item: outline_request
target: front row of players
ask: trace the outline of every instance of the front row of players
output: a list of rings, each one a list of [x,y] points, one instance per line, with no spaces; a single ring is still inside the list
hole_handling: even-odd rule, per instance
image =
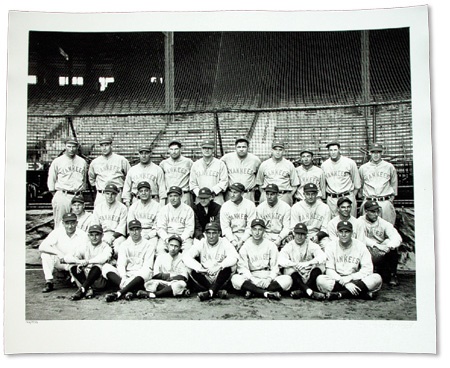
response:
[[[281,293],[287,292],[293,298],[306,297],[317,300],[332,300],[344,298],[356,298],[373,299],[373,293],[381,289],[382,277],[373,271],[372,257],[366,244],[352,237],[354,227],[350,221],[340,221],[337,225],[338,238],[329,241],[324,250],[308,238],[308,227],[302,223],[296,224],[293,230],[293,239],[279,251],[276,245],[265,236],[266,224],[263,219],[254,219],[251,223],[251,234],[239,251],[224,237],[220,237],[220,226],[216,223],[208,223],[205,228],[205,237],[183,250],[183,239],[178,235],[170,235],[167,240],[167,252],[161,252],[155,257],[156,245],[142,236],[143,229],[140,220],[131,220],[128,225],[130,236],[118,246],[116,260],[113,248],[104,240],[105,232],[99,224],[90,226],[87,234],[77,228],[77,216],[70,212],[63,216],[64,231],[53,231],[43,242],[40,247],[46,283],[43,293],[53,291],[53,273],[55,269],[68,271],[79,288],[70,299],[92,298],[95,290],[101,290],[114,285],[118,291],[106,295],[107,302],[123,299],[130,300],[136,297],[152,299],[167,296],[190,296],[190,289],[198,291],[198,297],[202,302],[216,297],[226,298],[229,283],[246,298],[259,297],[280,301]]]

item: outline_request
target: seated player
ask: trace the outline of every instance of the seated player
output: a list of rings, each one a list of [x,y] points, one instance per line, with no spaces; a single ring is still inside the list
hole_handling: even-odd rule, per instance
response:
[[[372,261],[377,272],[381,275],[383,282],[393,286],[398,286],[398,281],[396,276],[399,257],[398,250],[402,240],[400,235],[390,222],[380,217],[381,208],[377,202],[373,201],[366,201],[364,205],[364,215],[358,218],[358,222],[361,223],[365,231],[366,244],[372,256]]]
[[[302,223],[297,223],[294,228],[294,239],[284,246],[280,252],[278,260],[280,267],[284,268],[283,275],[277,278],[278,281],[283,278],[287,278],[286,283],[292,282],[291,293],[291,297],[295,299],[306,297],[317,300],[326,300],[325,294],[317,291],[316,282],[317,277],[322,274],[325,265],[326,257],[325,253],[321,250],[320,246],[308,239],[308,229],[306,225]]]
[[[117,268],[109,264],[105,264],[102,270],[102,275],[113,284],[120,288],[117,292],[111,293],[106,295],[105,302],[112,302],[124,298],[128,300],[134,299],[135,293],[139,290],[143,290],[145,283],[152,277],[155,254],[155,247],[147,240],[142,238],[142,226],[139,220],[133,220],[128,225],[130,232],[130,237],[125,240],[120,248],[117,261]]]
[[[151,298],[151,299],[170,296],[189,296],[191,292],[187,289],[188,269],[183,263],[181,251],[182,243],[182,239],[177,235],[171,235],[168,240],[168,253],[163,252],[156,257],[154,268],[154,274],[152,278],[145,283],[145,290],[139,290],[136,295],[140,298]]]
[[[231,277],[232,269],[238,262],[238,255],[235,249],[226,238],[219,238],[220,229],[217,223],[208,223],[205,228],[205,237],[200,241],[195,243],[185,254],[183,258],[184,263],[190,270],[190,276],[197,289],[202,291],[198,293],[199,300],[203,301],[211,299],[217,296],[223,299],[227,297],[227,292],[224,287]]]
[[[365,244],[356,239],[352,238],[353,226],[351,222],[347,221],[340,221],[337,226],[338,234],[339,238],[329,243],[326,249],[327,258],[325,275],[319,275],[317,278],[317,286],[320,291],[326,294],[328,300],[333,300],[345,298],[353,298],[372,299],[375,297],[374,292],[378,291],[382,285],[382,280],[380,275],[373,272],[373,266],[370,254]]]
[[[204,238],[204,234],[206,225],[211,222],[215,222],[220,226],[220,215],[221,205],[220,205],[213,201],[212,191],[208,188],[205,187],[200,189],[199,194],[197,197],[199,203],[192,205],[193,210],[195,215],[195,220],[194,241],[195,243],[195,239],[200,240]]]
[[[272,242],[264,237],[266,226],[264,221],[260,219],[254,219],[251,224],[251,238],[246,241],[239,252],[240,257],[236,274],[232,276],[231,280],[233,287],[237,290],[241,290],[245,291],[245,298],[249,299],[256,296],[274,300],[280,300],[281,296],[280,291],[284,290],[287,291],[291,285],[291,281],[281,285],[279,282],[285,281],[285,279],[278,280],[279,271],[278,262],[278,251],[276,245]]]
[[[64,258],[72,256],[77,248],[82,246],[89,240],[85,232],[77,228],[77,216],[72,213],[65,213],[62,218],[63,227],[59,227],[50,232],[48,236],[43,240],[39,247],[39,250],[41,254],[42,264],[45,280],[46,282],[42,292],[47,293],[54,290],[54,270],[69,271],[70,266]]]
[[[362,226],[355,217],[351,215],[352,208],[352,204],[351,200],[347,197],[340,197],[337,202],[337,215],[331,219],[328,223],[327,228],[327,232],[329,236],[329,240],[334,240],[338,239],[337,224],[342,221],[346,221],[352,223],[353,229],[352,237],[359,240],[361,242],[365,243],[365,237],[364,230]]]
[[[90,226],[93,218],[92,213],[85,210],[85,203],[84,199],[82,195],[75,195],[71,201],[71,212],[77,216],[77,227],[87,233]]]
[[[88,230],[89,241],[76,249],[73,256],[69,256],[65,257],[65,261],[71,264],[70,269],[71,274],[79,288],[71,297],[71,300],[76,301],[84,297],[89,299],[94,297],[94,290],[101,290],[105,288],[107,284],[107,280],[102,275],[102,267],[111,258],[112,250],[106,243],[102,242],[103,236],[103,228],[99,225],[91,225]]]

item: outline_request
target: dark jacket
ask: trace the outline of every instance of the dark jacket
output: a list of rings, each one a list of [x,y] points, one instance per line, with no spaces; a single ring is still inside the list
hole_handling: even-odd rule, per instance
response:
[[[215,222],[220,226],[220,212],[221,206],[215,202],[211,201],[208,207],[208,213],[206,214],[205,210],[200,203],[192,206],[195,214],[195,225],[194,238],[201,240],[204,236],[204,231],[207,223],[211,222]]]

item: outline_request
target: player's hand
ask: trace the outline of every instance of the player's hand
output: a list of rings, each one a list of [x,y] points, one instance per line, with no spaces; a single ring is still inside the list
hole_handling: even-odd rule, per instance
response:
[[[340,279],[339,282],[342,286],[344,286],[352,281],[352,279],[350,275],[349,276],[345,276]]]
[[[196,272],[199,272],[197,273],[203,274],[207,274],[208,272],[208,270],[204,268],[202,268]]]
[[[374,248],[376,248],[382,252],[386,253],[390,251],[390,250],[389,246],[382,244],[378,244],[374,245]]]
[[[269,278],[264,279],[260,280],[260,284],[262,288],[266,289],[270,284],[272,280]]]
[[[351,282],[345,284],[345,288],[350,291],[352,295],[359,295],[359,293],[361,290],[360,288]]]
[[[208,268],[207,273],[209,276],[213,276],[217,274],[220,270],[221,268],[219,264],[217,264]]]

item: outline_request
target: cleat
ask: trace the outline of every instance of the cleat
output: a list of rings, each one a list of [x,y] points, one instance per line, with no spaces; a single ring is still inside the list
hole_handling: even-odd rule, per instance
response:
[[[370,292],[366,292],[368,293],[362,293],[360,296],[361,299],[368,300],[375,300],[376,298],[376,293]]]
[[[330,292],[326,294],[326,300],[331,300],[329,301],[336,300],[342,299],[342,294],[339,292]]]
[[[185,289],[185,291],[184,289],[181,295],[182,297],[186,297],[187,298],[191,296],[191,293],[189,289]]]
[[[54,290],[54,284],[52,282],[48,282],[44,285],[46,286],[42,289],[42,293],[46,293],[50,292]]]
[[[134,299],[135,296],[133,292],[127,292],[124,297],[125,300],[130,301],[133,299]]]
[[[305,297],[305,293],[301,290],[295,290],[290,293],[290,297],[294,299],[299,299]]]
[[[313,291],[313,292],[310,297],[311,299],[315,300],[322,301],[326,299],[326,295],[324,293],[318,292]]]
[[[281,294],[278,292],[268,292],[267,295],[267,299],[274,300],[278,301],[281,300]]]
[[[149,292],[148,292],[144,290],[138,290],[136,294],[136,297],[140,299],[145,299],[149,298]]]
[[[85,295],[86,293],[80,288],[69,298],[73,301],[76,301],[82,299]]]
[[[205,292],[200,292],[197,294],[197,298],[198,297],[200,301],[204,301],[212,299],[211,295],[210,295],[209,291],[203,291]]]
[[[91,288],[89,288],[86,292],[85,298],[87,299],[91,299],[94,298],[95,295],[93,289]]]
[[[253,294],[249,291],[246,291],[244,297],[246,299],[251,299],[253,298]]]
[[[228,292],[225,290],[219,290],[217,293],[218,298],[223,299],[227,299],[228,297]]]
[[[105,298],[105,301],[109,303],[110,302],[117,301],[119,299],[119,295],[118,297],[117,293],[109,293],[111,294],[107,294]]]

